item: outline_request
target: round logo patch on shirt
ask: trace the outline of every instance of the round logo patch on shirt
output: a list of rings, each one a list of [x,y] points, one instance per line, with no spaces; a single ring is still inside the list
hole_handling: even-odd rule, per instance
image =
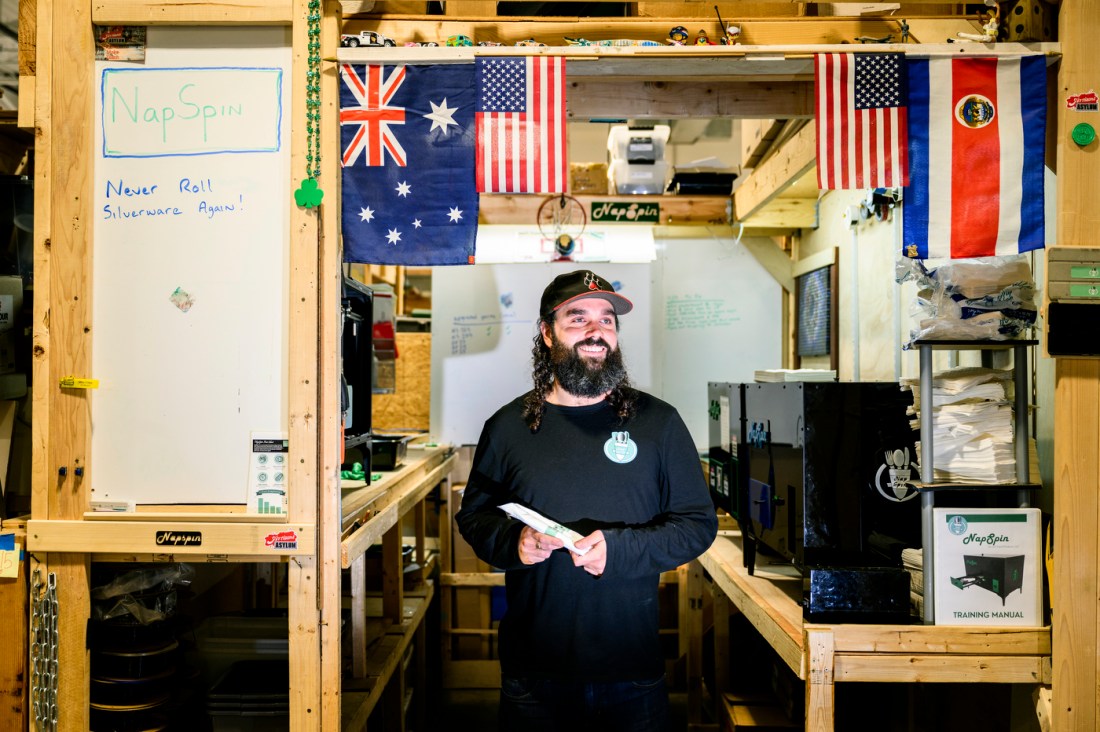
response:
[[[629,463],[638,455],[638,448],[636,443],[630,439],[629,432],[623,431],[611,432],[611,438],[606,441],[604,445],[604,452],[607,457],[614,462],[619,463]]]

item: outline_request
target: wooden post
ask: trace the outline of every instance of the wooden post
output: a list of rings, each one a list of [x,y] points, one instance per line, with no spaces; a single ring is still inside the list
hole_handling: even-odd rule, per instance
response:
[[[809,662],[809,667],[806,690],[806,718],[805,730],[812,732],[831,732],[834,728],[834,704],[835,692],[833,672],[834,639],[831,628],[807,629],[804,635],[804,644]]]
[[[687,664],[688,717],[690,725],[702,723],[702,704],[703,696],[701,666],[703,626],[703,568],[697,560],[678,568],[680,606],[679,643],[682,655],[686,656]]]
[[[1053,529],[1056,549],[1052,593],[1052,730],[1097,729],[1100,679],[1097,632],[1100,621],[1096,600],[1100,592],[1097,577],[1100,542],[1100,474],[1095,456],[1100,439],[1100,360],[1057,358],[1055,364],[1054,433],[1054,510]],[[1057,121],[1057,230],[1059,246],[1096,246],[1096,232],[1100,227],[1100,209],[1095,205],[1100,192],[1100,168],[1096,163],[1097,142],[1081,148],[1069,137],[1074,126],[1082,122],[1097,126],[1094,116],[1063,109],[1066,96],[1095,88],[1094,48],[1100,25],[1100,0],[1081,0],[1059,4],[1059,36],[1062,52],[1053,109],[1047,118]]]

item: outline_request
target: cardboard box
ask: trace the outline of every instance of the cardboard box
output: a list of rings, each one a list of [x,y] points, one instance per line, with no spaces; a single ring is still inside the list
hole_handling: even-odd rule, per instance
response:
[[[959,509],[937,508],[933,510],[935,621],[939,625],[1039,626],[1043,624],[1041,558],[1041,512],[1037,509]]]
[[[592,162],[588,163],[570,163],[570,192],[575,195],[580,194],[606,195],[608,191],[607,164],[600,162]]]

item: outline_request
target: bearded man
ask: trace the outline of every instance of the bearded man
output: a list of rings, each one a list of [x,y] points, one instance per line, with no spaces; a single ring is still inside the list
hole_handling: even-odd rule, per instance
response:
[[[507,608],[498,628],[501,675],[500,730],[529,732],[540,730],[614,730],[656,732],[667,728],[668,698],[659,633],[658,576],[704,553],[716,536],[717,522],[697,453],[685,424],[671,405],[630,386],[618,342],[619,316],[631,311],[633,304],[593,271],[580,270],[557,276],[543,292],[533,351],[533,389],[500,409],[485,423],[456,522],[461,533],[481,559],[506,572]],[[500,505],[518,503],[581,535],[568,549],[557,531],[545,534],[503,513]]]

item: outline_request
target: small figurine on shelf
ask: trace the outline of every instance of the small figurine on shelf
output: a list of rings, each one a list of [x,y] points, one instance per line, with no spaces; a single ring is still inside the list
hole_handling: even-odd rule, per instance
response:
[[[686,45],[689,33],[684,26],[680,25],[675,27],[670,30],[668,35],[669,39],[668,44],[680,46]]]
[[[972,33],[960,32],[956,34],[959,39],[976,42],[989,43],[996,42],[999,30],[999,7],[994,4],[989,13],[984,19],[982,26],[982,33]],[[949,42],[955,40],[949,38]]]
[[[710,40],[707,33],[705,29],[700,29],[696,35],[694,43],[696,45],[717,45],[716,43]]]
[[[722,36],[720,41],[722,45],[739,45],[738,39],[741,31],[740,27],[732,24],[726,25],[722,18],[717,5],[714,6],[718,21],[719,26],[722,30]]]

